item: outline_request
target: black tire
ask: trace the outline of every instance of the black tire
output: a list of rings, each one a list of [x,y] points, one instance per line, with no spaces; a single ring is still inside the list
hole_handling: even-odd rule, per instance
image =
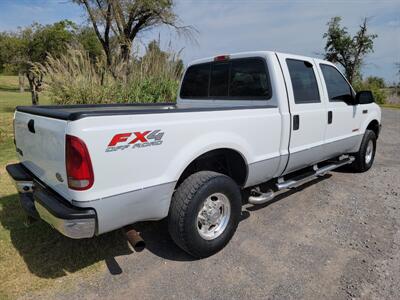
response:
[[[376,149],[376,140],[377,140],[376,136],[374,132],[370,130],[366,130],[358,152],[354,154],[355,158],[355,160],[350,166],[354,172],[364,172],[368,171],[371,167],[374,161]],[[366,158],[368,146],[370,142],[371,142],[373,146],[371,159],[368,162]]]
[[[207,257],[218,252],[230,241],[236,230],[240,219],[241,211],[241,194],[238,185],[229,177],[219,173],[208,171],[200,171],[188,177],[178,188],[173,195],[170,207],[168,224],[171,237],[178,246],[191,255],[197,258],[202,258]],[[229,201],[230,207],[230,216],[226,226],[222,233],[214,239],[208,240],[203,238],[198,231],[198,222],[197,217],[206,199],[216,193],[224,194]]]

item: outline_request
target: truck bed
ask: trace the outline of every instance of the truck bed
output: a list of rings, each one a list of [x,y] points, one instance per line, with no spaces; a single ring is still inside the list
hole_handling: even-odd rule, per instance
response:
[[[131,103],[129,104],[102,104],[80,105],[59,105],[37,106],[16,106],[17,111],[31,114],[41,116],[63,120],[72,121],[87,117],[100,116],[125,115],[136,114],[170,113],[177,112],[189,112],[212,111],[261,108],[276,107],[275,105],[265,105],[264,103],[259,105],[237,105],[233,106],[207,107],[179,107],[174,103],[153,103],[145,104]]]

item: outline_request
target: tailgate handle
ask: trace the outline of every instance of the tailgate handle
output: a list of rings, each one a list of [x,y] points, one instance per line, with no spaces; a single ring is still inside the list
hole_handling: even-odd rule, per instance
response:
[[[28,128],[30,132],[35,133],[34,122],[34,120],[32,119],[30,120],[29,120],[28,124]]]

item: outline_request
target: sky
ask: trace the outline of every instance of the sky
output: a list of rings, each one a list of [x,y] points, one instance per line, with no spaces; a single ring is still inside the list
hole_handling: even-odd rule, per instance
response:
[[[296,1],[250,0],[177,0],[175,6],[175,10],[184,25],[195,26],[197,43],[176,35],[173,30],[163,27],[154,29],[141,35],[137,45],[143,45],[152,39],[160,39],[162,46],[182,50],[181,55],[185,63],[198,58],[236,52],[258,50],[272,50],[309,56],[321,57],[324,50],[325,42],[322,37],[327,28],[326,24],[333,16],[341,16],[343,23],[353,35],[365,16],[369,18],[369,32],[379,35],[374,42],[374,53],[368,54],[362,69],[363,76],[373,75],[382,77],[389,83],[400,80],[395,67],[395,62],[400,62],[400,0],[300,0]],[[66,0],[0,0],[0,31],[14,30],[19,26],[28,26],[35,21],[44,24],[48,24],[64,19],[69,19],[81,25],[85,24],[87,20],[81,7]]]

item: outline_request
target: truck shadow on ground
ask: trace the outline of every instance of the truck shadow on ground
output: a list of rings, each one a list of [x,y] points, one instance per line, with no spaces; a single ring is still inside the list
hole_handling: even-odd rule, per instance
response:
[[[195,259],[187,254],[174,244],[168,232],[168,223],[166,219],[156,222],[144,222],[135,224],[133,228],[138,231],[146,242],[146,249],[156,255],[165,259],[183,261],[191,261]],[[326,179],[330,178],[333,175],[327,174],[327,175],[318,177],[308,182],[297,188],[289,190],[283,193],[278,195],[273,199],[261,205],[244,205],[240,221],[244,221],[250,217],[252,212],[266,207],[274,203],[290,196]]]
[[[9,231],[11,242],[15,248],[24,260],[31,273],[43,278],[58,278],[77,271],[94,264],[94,263],[105,260],[108,266],[114,257],[132,253],[122,232],[116,231],[91,239],[75,240],[65,237],[53,229],[43,221],[38,221],[27,227],[24,223],[26,219],[25,215],[19,203],[18,195],[16,194],[1,198],[0,221],[4,229]],[[7,249],[1,249],[1,251],[7,251]]]
[[[28,227],[24,223],[26,218],[19,203],[18,194],[1,198],[0,222],[5,229],[9,231],[12,244],[24,260],[30,271],[39,277],[48,278],[58,278],[82,269],[100,261],[104,261],[110,273],[114,275],[120,275],[123,271],[114,258],[118,256],[127,255],[134,253],[128,245],[126,238],[122,230],[112,232],[90,239],[75,240],[65,237],[53,229],[43,221],[36,222]],[[168,223],[166,219],[156,222],[139,222],[132,227],[140,233],[146,243],[146,249],[155,255],[168,260],[181,261],[191,261],[196,260],[175,245],[168,232]],[[259,210],[298,192],[331,176],[328,175],[314,179],[300,187],[278,195],[272,200],[262,205],[252,206],[246,206],[242,213],[241,222],[250,217],[251,211]]]

